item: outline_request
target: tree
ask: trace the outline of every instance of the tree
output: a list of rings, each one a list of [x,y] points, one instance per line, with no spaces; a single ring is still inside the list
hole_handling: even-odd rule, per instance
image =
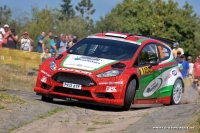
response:
[[[73,8],[73,5],[71,5],[71,0],[62,0],[63,4],[61,4],[61,10],[64,16],[65,15],[67,14],[68,19],[69,18],[73,18],[75,16],[75,12]]]
[[[195,55],[195,33],[197,25],[197,17],[193,10],[192,6],[191,6],[186,2],[182,8],[178,8],[178,3],[173,0],[167,0],[169,1],[161,0],[125,0],[114,8],[112,9],[110,13],[106,14],[106,16],[97,22],[95,29],[97,31],[101,30],[106,31],[117,31],[126,32],[134,34],[150,35],[168,38],[179,42],[181,47],[184,49],[186,55]]]
[[[7,23],[8,24],[10,20],[12,13],[10,9],[10,7],[9,9],[6,5],[2,7],[0,5],[0,20],[2,24],[6,24]]]
[[[85,20],[89,20],[89,16],[93,14],[95,11],[96,10],[91,8],[93,8],[93,3],[92,5],[91,0],[81,0],[80,4],[79,2],[77,7],[76,5],[75,8],[75,9],[80,12],[82,18],[86,17],[85,18]]]

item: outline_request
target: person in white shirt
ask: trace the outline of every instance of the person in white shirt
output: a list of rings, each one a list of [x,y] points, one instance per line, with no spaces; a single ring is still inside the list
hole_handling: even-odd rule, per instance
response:
[[[189,56],[188,56],[187,60],[188,58],[189,68],[188,77],[191,78],[193,77],[193,69],[194,63],[192,63],[192,58],[193,57]]]
[[[5,33],[4,29],[2,28],[1,27],[1,21],[0,24],[0,47],[2,47],[3,37]]]
[[[32,44],[35,42],[29,37],[28,32],[24,32],[24,35],[21,37],[20,42],[21,46],[20,49],[24,51],[28,51],[31,52],[31,44]]]

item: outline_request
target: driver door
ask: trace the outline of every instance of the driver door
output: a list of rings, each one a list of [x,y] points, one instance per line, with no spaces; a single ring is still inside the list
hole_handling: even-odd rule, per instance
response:
[[[140,73],[139,80],[139,89],[136,91],[135,100],[144,99],[153,99],[158,97],[159,95],[158,91],[160,87],[162,84],[161,74],[162,72],[160,67],[158,66],[160,65],[155,65],[156,63],[159,64],[158,52],[157,45],[155,44],[146,44],[140,52],[136,61],[134,67],[137,67]],[[154,66],[151,66],[150,63],[151,63],[154,62]]]

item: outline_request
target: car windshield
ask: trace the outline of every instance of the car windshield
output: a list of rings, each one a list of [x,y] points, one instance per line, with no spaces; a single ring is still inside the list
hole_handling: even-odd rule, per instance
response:
[[[87,56],[93,57],[104,58],[114,60],[129,60],[133,57],[139,46],[140,45],[135,44],[131,42],[122,41],[105,39],[97,38],[86,38],[80,41],[70,49],[69,48],[68,53]]]

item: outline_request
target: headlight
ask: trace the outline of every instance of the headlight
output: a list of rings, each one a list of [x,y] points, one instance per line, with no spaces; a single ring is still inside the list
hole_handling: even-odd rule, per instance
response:
[[[102,73],[96,75],[98,78],[109,77],[117,76],[121,74],[123,71],[124,70],[108,70],[110,71],[106,71]]]
[[[55,60],[51,61],[50,65],[50,69],[54,71],[56,70],[57,66]]]

